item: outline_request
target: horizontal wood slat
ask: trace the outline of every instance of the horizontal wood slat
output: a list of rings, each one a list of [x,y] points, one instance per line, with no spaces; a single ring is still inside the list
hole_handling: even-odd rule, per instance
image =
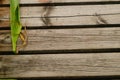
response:
[[[102,2],[106,1],[110,2],[115,1],[120,1],[118,0],[47,0],[45,1],[49,1],[53,3],[60,2]],[[25,3],[44,3],[43,0],[20,0],[20,2],[24,4]],[[4,4],[9,4],[9,0],[2,0],[0,1]]]
[[[44,8],[42,7],[27,7],[21,8],[21,9],[22,14],[21,12],[22,21],[23,25],[32,26],[46,26],[50,25],[54,26],[59,25],[89,25],[106,24],[119,24],[120,20],[120,11],[119,9],[120,5],[106,5],[102,6],[98,5],[100,6],[72,6],[62,7],[58,7],[48,8],[48,11],[44,10]],[[3,10],[0,13],[1,17],[0,18],[1,22],[0,23],[0,27],[10,26],[9,25],[9,8],[0,8],[0,10]]]
[[[21,19],[22,21],[23,26],[33,27],[31,26],[35,27],[34,26],[40,27],[51,26],[51,27],[54,26],[62,26],[66,25],[66,27],[69,26],[67,27],[74,25],[78,25],[82,26],[82,24],[84,29],[84,25],[93,25],[108,24],[119,24],[120,20],[120,15],[111,15],[113,16],[107,15],[109,16],[101,16],[105,19],[106,23],[105,23],[101,21],[95,16],[86,16],[82,17],[84,16],[78,17],[80,16],[76,17],[72,17],[66,18],[61,17],[63,18],[52,18],[46,19],[46,22],[44,22],[41,20],[41,16],[40,18],[25,18]],[[9,20],[2,20],[0,23],[0,28],[1,28],[4,27],[2,28],[8,27],[10,23],[9,24]],[[115,25],[114,27],[116,27]]]
[[[90,29],[55,29],[45,30],[47,29],[39,30],[27,30],[28,36],[28,43],[27,47],[24,48],[25,51],[32,50],[63,50],[69,49],[67,50],[74,49],[94,49],[115,48],[120,48],[120,28],[90,28],[92,29],[88,28]],[[0,40],[0,51],[11,51],[11,41],[10,37],[7,33],[7,32],[2,31],[0,34],[0,36],[2,36]],[[22,50],[23,52],[23,49]]]
[[[0,78],[8,78],[13,77],[11,78],[34,77],[69,77],[75,77],[80,76],[78,77],[88,76],[86,77],[95,76],[107,76],[120,75],[120,54],[118,53],[105,53],[103,54],[68,54],[69,55],[63,54],[57,54],[37,55],[18,55],[20,56],[14,55],[4,56],[0,56]]]

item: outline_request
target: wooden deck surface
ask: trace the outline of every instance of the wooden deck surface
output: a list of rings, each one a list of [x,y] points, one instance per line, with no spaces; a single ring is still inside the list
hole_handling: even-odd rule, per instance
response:
[[[71,77],[104,76],[120,76],[120,8],[120,0],[51,0],[47,2],[43,2],[42,0],[20,0],[21,5],[21,19],[23,26],[27,26],[28,41],[28,45],[24,48],[20,49],[20,54],[28,54],[26,55],[4,55],[7,53],[11,52],[12,48],[11,44],[9,16],[9,0],[1,0],[0,3],[0,78],[8,78],[12,77],[12,78],[35,77]],[[22,43],[18,40],[18,46]]]
[[[0,57],[1,61],[0,70],[0,77],[7,78],[12,78],[33,77],[64,77],[69,76],[73,77],[74,76],[78,77],[96,76],[108,76],[119,75],[120,73],[120,64],[119,66],[120,60],[120,55],[117,53],[106,53],[100,54],[102,53],[94,54],[78,54],[74,53],[75,54],[60,54],[54,55],[56,54],[38,55],[16,55],[2,56]]]

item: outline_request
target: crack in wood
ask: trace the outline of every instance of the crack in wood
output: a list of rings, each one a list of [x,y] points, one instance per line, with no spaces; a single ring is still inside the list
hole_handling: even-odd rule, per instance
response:
[[[42,11],[41,18],[41,19],[44,24],[44,26],[51,26],[52,24],[50,18],[48,18],[49,14],[52,12],[53,8],[52,6],[44,6]],[[51,1],[47,0],[42,0],[44,1],[48,1],[46,2],[44,3],[51,3]]]
[[[95,15],[97,18],[96,23],[99,24],[108,24],[107,20],[106,20],[99,14],[95,13]]]

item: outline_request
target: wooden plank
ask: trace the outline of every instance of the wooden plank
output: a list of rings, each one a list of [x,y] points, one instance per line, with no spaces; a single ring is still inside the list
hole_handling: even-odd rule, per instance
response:
[[[98,76],[108,76],[119,75],[120,77],[120,54],[118,53],[105,53],[103,54],[99,53],[97,54],[56,54],[38,55],[18,55],[20,56],[15,55],[7,56],[7,55],[2,56],[1,54],[0,59],[0,78],[8,78],[13,77],[11,78],[33,77],[73,77]]]
[[[21,12],[22,12],[21,14],[23,26],[25,23],[28,26],[43,26],[47,24],[54,25],[95,25],[101,23],[99,24],[104,24],[104,22],[102,22],[98,16],[100,15],[102,19],[103,19],[107,22],[105,23],[112,24],[119,24],[120,20],[120,11],[119,9],[120,5],[99,5],[95,6],[67,6],[61,7],[59,6],[48,9],[48,12],[44,11],[43,7],[27,7],[21,8]],[[1,12],[1,16],[2,15],[0,19],[2,23],[0,23],[1,28],[2,27],[7,26],[9,26],[9,23],[6,23],[6,21],[9,22],[8,17],[9,19],[9,14],[6,14],[10,12],[9,11],[8,7],[6,11],[5,9]],[[2,9],[4,8],[0,8],[1,9]],[[99,15],[96,15],[97,14]],[[3,24],[5,25],[2,25]]]
[[[98,2],[101,1],[99,2],[106,1],[120,1],[118,0],[46,0],[48,1],[55,2],[53,3],[58,2]],[[42,3],[43,3],[44,0],[31,0],[31,3],[39,3],[37,2]],[[21,2],[28,3],[28,0],[24,1],[25,0],[21,0]]]
[[[89,6],[91,5],[87,6],[83,6],[83,5],[81,6],[55,6],[53,7],[51,12],[50,12],[49,16],[66,16],[81,15],[92,15],[90,16],[97,14],[109,14],[120,13],[119,6],[120,8],[120,5],[97,5]],[[44,6],[42,7],[21,7],[21,16],[24,17],[40,17],[42,13],[43,13],[45,12],[43,8],[44,8]],[[2,13],[4,14],[5,12],[1,12],[2,15]],[[9,14],[7,17],[3,17],[6,18],[8,18]],[[8,12],[10,11],[8,10],[7,10]],[[7,9],[9,9],[8,7]],[[4,11],[6,11],[5,9]],[[50,9],[51,11],[51,8]]]
[[[96,49],[113,48],[120,48],[120,28],[89,28],[87,29],[53,29],[45,30],[47,29],[39,30],[27,30],[28,36],[28,44],[24,49],[23,47],[22,51],[26,51],[33,50],[33,51],[38,50],[63,50],[80,49]],[[2,30],[1,34],[2,35],[0,42],[0,51],[11,51],[11,41],[10,36],[7,35],[7,32],[3,32]]]
[[[49,25],[52,26],[60,26],[69,25],[67,26],[72,25],[92,25],[107,24],[119,24],[120,20],[120,14],[118,15],[106,15],[101,17],[108,23],[105,23],[101,21],[100,20],[97,16],[82,16],[74,17],[62,18],[64,17],[60,18],[59,17],[57,18],[52,18],[46,19],[46,22],[42,21],[41,17],[39,18],[22,18],[21,21],[24,26],[27,25],[29,28],[29,26],[32,27],[36,26],[41,27]],[[3,19],[0,23],[0,27],[4,27],[9,26],[10,22],[9,24],[9,20],[7,20]]]
[[[118,0],[47,0],[53,2],[53,3],[60,2],[96,2],[109,1],[109,2],[114,1],[120,1]],[[20,1],[22,4],[25,3],[44,3],[43,0],[20,0]],[[9,2],[9,0],[3,0],[3,5],[4,4],[8,4]],[[2,0],[1,0],[1,1],[2,1]]]

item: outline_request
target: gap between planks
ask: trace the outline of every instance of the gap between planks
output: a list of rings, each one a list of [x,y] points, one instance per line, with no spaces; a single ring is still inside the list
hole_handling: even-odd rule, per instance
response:
[[[88,1],[87,2],[85,1],[80,2],[82,1],[75,1],[77,2],[73,1],[75,2],[71,1],[67,2],[69,1],[61,1],[63,0],[59,1],[47,0],[46,1],[40,0],[38,0],[37,3],[35,1],[31,3],[29,0],[29,4],[27,1],[26,5],[24,1],[23,4],[22,1],[19,2],[22,3],[21,6],[26,7],[24,6],[29,6],[27,7],[32,6],[64,6],[77,5],[100,5],[113,4],[120,4],[120,1],[114,1],[116,0],[112,1],[106,1],[108,0],[104,1]],[[9,1],[1,1],[2,5],[0,5],[0,7],[9,7]]]

